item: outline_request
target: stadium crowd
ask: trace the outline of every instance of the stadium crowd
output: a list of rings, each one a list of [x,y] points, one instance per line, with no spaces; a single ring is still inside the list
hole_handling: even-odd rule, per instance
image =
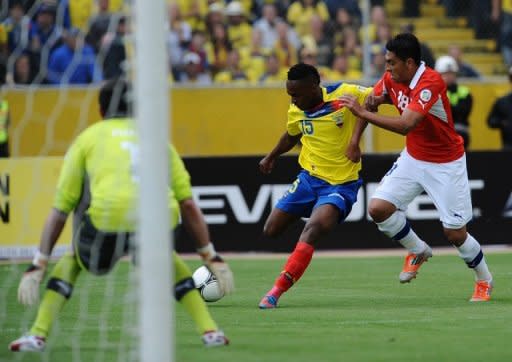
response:
[[[300,61],[318,67],[323,82],[358,79],[362,77],[362,52],[361,40],[367,29],[371,48],[370,76],[376,80],[384,70],[385,43],[393,36],[393,30],[386,13],[383,0],[371,0],[369,29],[362,27],[362,13],[357,0],[167,0],[168,17],[167,36],[169,59],[169,80],[178,83],[194,83],[199,85],[236,83],[259,84],[285,80],[287,68]],[[0,59],[7,84],[87,84],[114,77],[124,71],[133,47],[129,22],[130,8],[123,0],[8,0],[9,7],[0,14]]]
[[[331,1],[313,0],[288,1],[284,0],[267,1],[257,0],[231,1],[227,4],[222,1],[179,0],[168,2],[169,20],[168,39],[170,79],[177,82],[191,82],[200,84],[242,82],[265,83],[284,80],[288,68],[299,61],[318,66],[323,81],[361,78],[361,12],[356,0]],[[65,82],[83,84],[118,75],[126,58],[127,28],[124,14],[128,11],[121,0],[95,0],[25,1],[10,1],[8,17],[3,21],[0,30],[0,45],[9,83],[24,84],[37,83],[52,84]],[[391,37],[391,30],[383,7],[376,3],[371,10],[372,23],[370,31],[372,43],[373,73],[378,76],[383,70],[383,51],[385,42]],[[77,53],[78,63],[74,72],[65,77],[67,67]],[[92,55],[99,55],[100,68]],[[85,46],[76,45],[80,40],[85,40]]]

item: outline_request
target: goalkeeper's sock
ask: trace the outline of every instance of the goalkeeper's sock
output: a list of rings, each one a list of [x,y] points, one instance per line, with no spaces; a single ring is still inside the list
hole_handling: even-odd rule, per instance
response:
[[[194,289],[185,294],[181,299],[180,302],[185,308],[188,313],[194,321],[200,333],[203,334],[208,331],[215,331],[219,329],[208,310],[207,306],[205,302],[202,298],[198,291]]]
[[[36,336],[47,337],[52,325],[58,314],[66,302],[70,297],[72,293],[73,287],[81,270],[78,263],[73,255],[65,255],[58,261],[49,277],[48,283],[38,310],[36,319],[29,333]]]
[[[300,279],[309,265],[314,252],[314,247],[306,242],[299,241],[297,244],[295,249],[289,257],[283,271],[276,280],[274,286],[268,294],[273,296],[279,298],[281,294],[285,292],[295,283]]]
[[[200,333],[202,334],[207,331],[218,330],[218,328],[209,311],[205,302],[195,287],[195,286],[191,277],[191,271],[185,262],[173,250],[173,258],[175,269],[175,278],[179,281],[176,285],[175,293],[177,299],[185,308],[194,321]]]

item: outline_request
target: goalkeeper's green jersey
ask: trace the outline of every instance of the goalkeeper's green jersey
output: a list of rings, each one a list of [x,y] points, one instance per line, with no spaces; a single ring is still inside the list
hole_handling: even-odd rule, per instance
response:
[[[89,127],[79,135],[69,149],[65,156],[58,183],[54,204],[55,208],[67,214],[76,209],[86,208],[94,226],[100,230],[109,232],[124,231],[134,231],[136,224],[136,207],[138,191],[137,167],[139,160],[139,151],[137,139],[132,120],[125,118],[116,118],[99,122]],[[172,179],[171,186],[168,193],[169,205],[171,212],[171,226],[175,227],[179,218],[179,210],[178,201],[192,197],[192,192],[189,174],[185,168],[183,162],[172,145],[169,145],[169,156]]]

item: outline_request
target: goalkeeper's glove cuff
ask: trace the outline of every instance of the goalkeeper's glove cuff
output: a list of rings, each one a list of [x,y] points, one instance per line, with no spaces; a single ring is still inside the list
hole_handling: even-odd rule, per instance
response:
[[[201,258],[206,261],[212,261],[216,258],[218,257],[217,253],[213,244],[214,243],[209,242],[207,245],[196,249]]]
[[[46,269],[48,262],[49,256],[43,253],[38,250],[35,254],[33,259],[32,264],[28,269],[27,272],[37,269]]]

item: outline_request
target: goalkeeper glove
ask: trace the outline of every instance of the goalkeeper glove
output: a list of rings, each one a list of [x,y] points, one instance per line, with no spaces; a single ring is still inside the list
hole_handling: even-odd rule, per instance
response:
[[[205,263],[209,270],[214,274],[218,281],[221,291],[226,295],[231,294],[234,290],[234,279],[233,274],[228,264],[217,254],[215,257],[206,261]]]
[[[39,287],[44,277],[47,268],[48,256],[38,251],[37,252],[31,264],[23,275],[18,288],[18,301],[22,304],[28,306],[36,304],[39,300]]]
[[[229,266],[216,252],[214,247],[211,241],[208,245],[197,249],[202,258],[204,263],[208,268],[215,276],[219,283],[220,288],[224,295],[231,294],[234,290],[234,279],[233,274]]]

